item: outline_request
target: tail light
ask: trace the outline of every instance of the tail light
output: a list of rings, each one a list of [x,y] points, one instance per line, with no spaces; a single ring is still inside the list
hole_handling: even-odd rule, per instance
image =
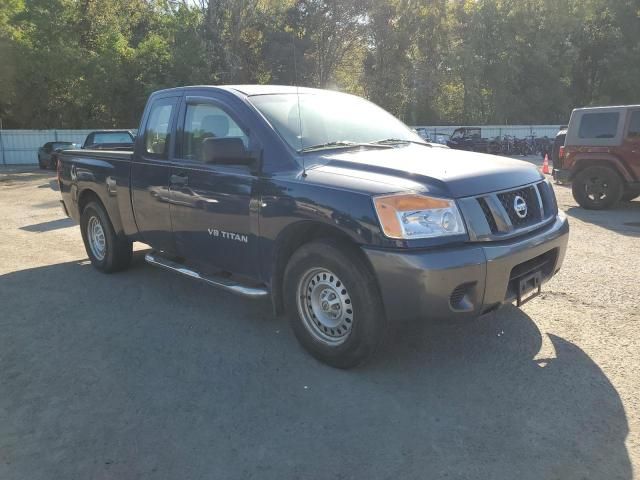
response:
[[[560,146],[559,153],[559,157],[560,159],[564,159],[565,155],[565,146]]]

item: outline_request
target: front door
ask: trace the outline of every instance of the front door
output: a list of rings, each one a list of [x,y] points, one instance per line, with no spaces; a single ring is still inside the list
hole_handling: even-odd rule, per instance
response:
[[[252,206],[253,191],[257,179],[247,166],[214,165],[205,163],[203,153],[203,140],[214,137],[233,137],[241,139],[247,149],[251,149],[252,140],[239,121],[230,114],[230,109],[224,104],[213,99],[198,97],[187,97],[180,111],[181,135],[170,178],[171,212],[172,227],[178,253],[190,263],[195,263],[205,272],[223,271],[256,278],[259,272],[256,251],[258,223],[257,212]]]
[[[139,133],[136,143],[131,169],[131,179],[132,201],[136,224],[143,240],[153,248],[169,253],[175,253],[169,207],[169,178],[171,171],[169,154],[175,141],[170,135],[176,116],[180,96],[157,97],[148,108],[143,119],[144,131]]]

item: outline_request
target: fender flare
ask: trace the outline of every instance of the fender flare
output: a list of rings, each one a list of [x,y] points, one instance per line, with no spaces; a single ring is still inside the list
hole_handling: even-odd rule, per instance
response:
[[[631,182],[636,181],[628,167],[617,157],[608,153],[580,153],[576,155],[570,178],[571,181],[579,172],[588,167],[597,165],[603,166],[612,165],[615,169],[625,182]]]
[[[92,185],[86,187],[79,191],[78,196],[78,210],[80,217],[82,214],[81,207],[83,200],[87,196],[89,196],[97,198],[104,208],[110,220],[116,234],[120,235],[124,234],[123,226],[120,215],[117,202],[108,200],[113,200],[116,198],[108,195],[106,186],[104,189],[98,188],[93,188],[99,185]],[[102,192],[99,190],[105,190]]]

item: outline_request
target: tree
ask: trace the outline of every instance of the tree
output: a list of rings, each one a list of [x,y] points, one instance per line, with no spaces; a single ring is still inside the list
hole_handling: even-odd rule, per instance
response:
[[[342,90],[365,96],[411,124],[563,123],[574,106],[619,103],[638,103],[637,80],[640,76],[640,4],[635,0],[0,0],[0,114],[6,127],[32,128],[135,127],[148,94],[157,89],[189,84],[270,83],[294,84]]]

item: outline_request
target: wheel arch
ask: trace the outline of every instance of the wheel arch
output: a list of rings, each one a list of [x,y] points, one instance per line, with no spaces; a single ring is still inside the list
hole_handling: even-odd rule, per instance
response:
[[[96,191],[90,188],[85,188],[78,194],[78,214],[81,216],[84,209],[89,202],[94,201],[103,207],[116,234],[122,234],[123,230],[121,220],[117,209],[109,208]]]
[[[373,275],[374,271],[369,259],[359,247],[358,243],[348,234],[336,227],[325,223],[309,220],[303,220],[287,226],[276,238],[272,257],[270,277],[270,287],[274,314],[281,314],[284,310],[283,291],[284,273],[289,260],[295,251],[305,244],[322,239],[331,241],[344,248],[349,249],[362,260]]]
[[[586,155],[577,158],[572,169],[570,180],[572,180],[581,172],[587,168],[595,166],[609,168],[614,171],[620,176],[624,183],[632,182],[633,178],[624,164],[616,157],[608,155],[604,156],[600,155],[596,156]]]

